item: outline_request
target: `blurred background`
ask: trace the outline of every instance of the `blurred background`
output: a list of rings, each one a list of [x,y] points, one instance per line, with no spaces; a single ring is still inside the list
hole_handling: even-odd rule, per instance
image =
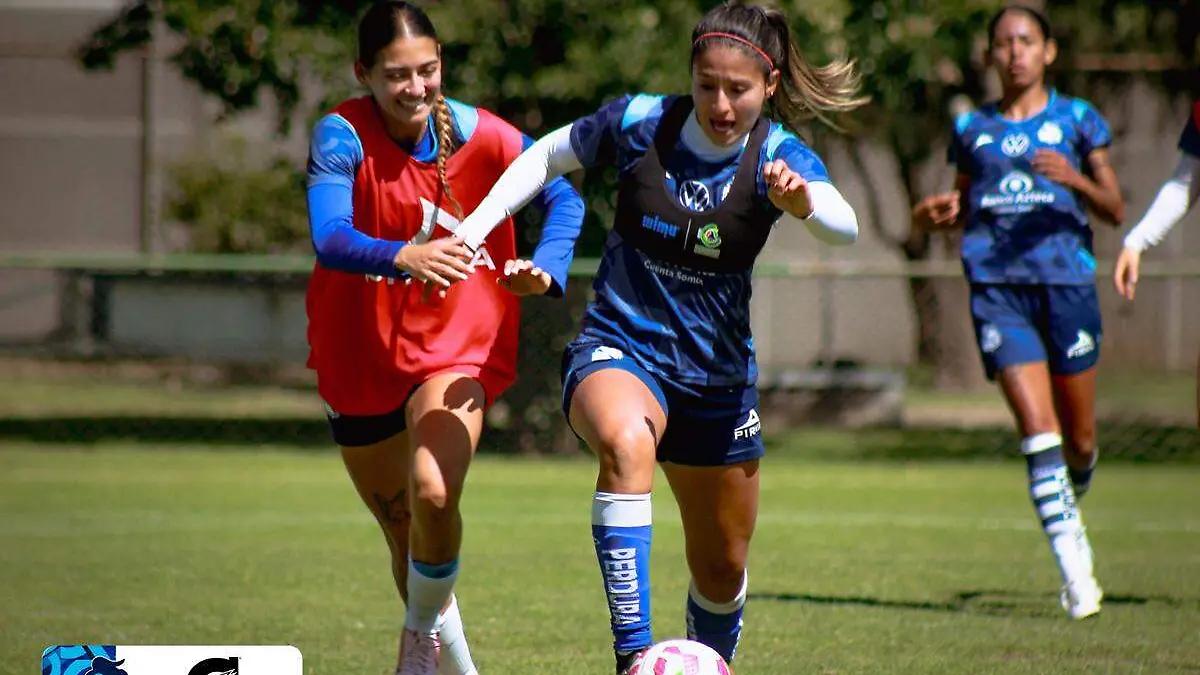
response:
[[[295,644],[309,673],[392,673],[402,615],[382,536],[342,469],[306,361],[304,289],[313,264],[306,220],[303,172],[310,128],[321,113],[351,94],[356,16],[369,3],[355,0],[0,0],[0,635],[0,675],[25,673],[44,646],[85,641],[124,645]],[[1061,46],[1051,84],[1095,103],[1115,130],[1112,158],[1127,200],[1128,223],[1119,230],[1097,223],[1098,286],[1105,319],[1098,403],[1102,464],[1083,506],[1106,598],[1101,620],[1070,623],[1059,607],[1059,578],[1030,505],[1024,462],[1000,394],[981,377],[955,238],[911,233],[910,204],[953,183],[945,157],[953,116],[994,96],[998,84],[981,68],[986,26],[998,0],[779,0],[806,55],[817,63],[842,52],[858,60],[872,104],[844,121],[845,134],[818,127],[797,130],[817,149],[858,214],[862,235],[856,246],[825,249],[796,224],[777,228],[756,274],[753,310],[766,445],[746,626],[737,671],[751,674],[1070,675],[1197,672],[1200,617],[1200,502],[1195,370],[1200,338],[1200,212],[1145,255],[1136,304],[1119,300],[1109,278],[1120,243],[1177,161],[1176,143],[1200,86],[1200,0],[1085,0],[1043,3]],[[562,423],[558,370],[561,348],[576,330],[614,207],[613,174],[573,175],[589,207],[566,300],[526,299],[519,381],[492,409],[464,499],[463,573],[456,584],[477,663],[485,674],[612,672],[611,638],[588,525],[594,461]],[[449,96],[493,111],[537,137],[626,92],[687,92],[690,28],[714,0],[431,0],[424,2],[445,43],[445,89]],[[654,509],[655,636],[678,637],[688,578],[677,511],[660,477]],[[531,251],[541,223],[521,215],[522,251]]]
[[[351,71],[357,13],[369,3],[352,1],[0,0],[0,192],[0,440],[89,442],[122,439],[331,447],[306,359],[303,293],[311,263],[302,178],[309,128],[320,113],[356,91]],[[873,104],[845,121],[845,135],[817,127],[799,130],[819,151],[859,216],[863,236],[857,246],[828,250],[797,227],[780,227],[767,250],[755,285],[754,320],[768,433],[821,429],[842,434],[839,447],[900,455],[1012,452],[1015,435],[998,392],[984,381],[972,334],[955,237],[913,234],[906,216],[914,200],[952,185],[945,150],[953,114],[979,104],[997,89],[980,62],[987,18],[1001,3],[990,0],[800,0],[783,3],[804,52],[815,62],[843,52],[858,60]],[[1097,223],[1096,247],[1105,324],[1099,403],[1103,452],[1153,458],[1196,449],[1194,376],[1200,337],[1200,239],[1194,214],[1146,257],[1137,303],[1123,302],[1112,289],[1110,270],[1124,232],[1141,216],[1175,162],[1176,142],[1200,85],[1197,77],[1200,4],[1192,0],[1085,0],[1034,4],[1049,12],[1061,52],[1050,81],[1065,92],[1094,101],[1115,130],[1112,156],[1127,199],[1129,221],[1120,231]],[[625,92],[685,92],[688,84],[687,40],[696,19],[713,3],[697,0],[477,0],[426,3],[444,42],[447,95],[491,109],[535,138]],[[503,453],[581,453],[559,414],[558,354],[576,326],[614,206],[612,175],[576,176],[590,208],[566,301],[526,300],[521,380],[490,413],[483,449]],[[525,252],[538,237],[540,222],[523,220]]]

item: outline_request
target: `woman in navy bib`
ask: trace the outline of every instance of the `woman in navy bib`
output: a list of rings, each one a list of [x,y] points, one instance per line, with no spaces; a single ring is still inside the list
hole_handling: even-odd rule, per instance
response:
[[[615,166],[620,180],[616,214],[579,335],[567,347],[563,357],[564,415],[600,461],[592,507],[592,535],[609,606],[618,674],[653,642],[650,623],[651,487],[658,460],[680,507],[691,580],[687,601],[686,633],[732,661],[739,640],[747,588],[746,561],[757,514],[762,433],[756,388],[757,369],[749,318],[752,265],[782,215],[784,226],[806,226],[817,238],[832,244],[851,244],[858,234],[855,213],[832,184],[821,159],[785,126],[858,106],[857,78],[848,62],[818,68],[807,63],[791,38],[786,16],[754,5],[727,3],[709,12],[693,30],[690,55],[692,84],[690,96],[639,94],[622,97],[542,139],[515,161],[460,230],[471,247],[552,177],[583,167]],[[515,268],[528,272],[530,263],[514,262]],[[763,116],[768,105],[780,121]]]

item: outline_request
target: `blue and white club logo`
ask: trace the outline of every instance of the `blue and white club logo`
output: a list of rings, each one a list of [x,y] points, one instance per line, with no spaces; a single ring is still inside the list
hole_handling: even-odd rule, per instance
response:
[[[1006,195],[1016,195],[1030,192],[1034,186],[1034,181],[1033,177],[1026,173],[1019,171],[1013,171],[1004,176],[999,183],[999,187],[1001,192]]]
[[[1028,135],[1021,133],[1006,135],[1001,142],[1001,147],[1004,154],[1010,157],[1016,157],[1024,155],[1030,148],[1031,141]]]
[[[1052,121],[1046,121],[1039,129],[1037,133],[1037,137],[1040,142],[1049,145],[1057,145],[1061,143],[1064,137],[1062,129],[1058,124]]]
[[[1042,205],[1054,204],[1056,198],[1054,192],[1047,190],[1038,190],[1034,176],[1021,171],[1012,171],[1000,178],[995,192],[983,195],[980,201],[980,208],[990,209],[998,213],[1024,213],[1029,212]]]

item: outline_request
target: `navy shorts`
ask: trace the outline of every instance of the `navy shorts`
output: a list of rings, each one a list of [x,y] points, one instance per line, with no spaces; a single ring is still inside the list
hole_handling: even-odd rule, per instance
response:
[[[336,411],[326,403],[324,406],[332,437],[336,444],[343,447],[359,447],[371,445],[388,439],[406,430],[406,400],[397,409],[380,415],[360,416],[345,415]]]
[[[1102,328],[1101,314],[1095,286],[1012,285],[976,284],[971,287],[970,304],[978,345],[988,378],[993,380],[999,371],[1011,366],[1028,363],[1046,362],[1051,373],[1057,375],[1073,375],[1095,367],[1099,357]]]
[[[615,368],[629,372],[641,380],[657,399],[667,418],[666,430],[659,442],[656,455],[658,461],[693,466],[725,466],[761,458],[765,453],[758,410],[758,393],[755,386],[723,387],[683,387],[651,374],[618,347],[589,339],[574,341],[567,346],[562,359],[563,411],[568,420],[572,397],[579,384],[590,374],[602,369]]]

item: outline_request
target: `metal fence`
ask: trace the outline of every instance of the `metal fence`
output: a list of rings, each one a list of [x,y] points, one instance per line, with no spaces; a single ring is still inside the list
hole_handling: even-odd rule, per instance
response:
[[[310,263],[306,258],[239,256],[7,256],[0,266],[0,441],[93,441],[125,439],[198,443],[254,443],[329,447],[312,374],[303,367],[306,352],[303,295]],[[830,262],[762,265],[756,280],[753,319],[761,368],[762,414],[769,434],[777,437],[798,429],[891,429],[958,434],[982,451],[1012,447],[1011,421],[997,391],[984,383],[966,305],[966,287],[957,264],[942,261],[917,265]],[[1151,457],[1200,449],[1195,423],[1195,360],[1200,341],[1200,316],[1185,311],[1186,299],[1200,294],[1200,265],[1147,266],[1134,304],[1120,300],[1105,279],[1099,285],[1106,325],[1097,406],[1104,451]],[[524,301],[519,380],[489,412],[485,450],[515,453],[568,453],[580,451],[560,412],[559,359],[589,297],[595,261],[577,261],[566,299],[531,298]],[[922,455],[922,440],[897,440],[898,451]]]

